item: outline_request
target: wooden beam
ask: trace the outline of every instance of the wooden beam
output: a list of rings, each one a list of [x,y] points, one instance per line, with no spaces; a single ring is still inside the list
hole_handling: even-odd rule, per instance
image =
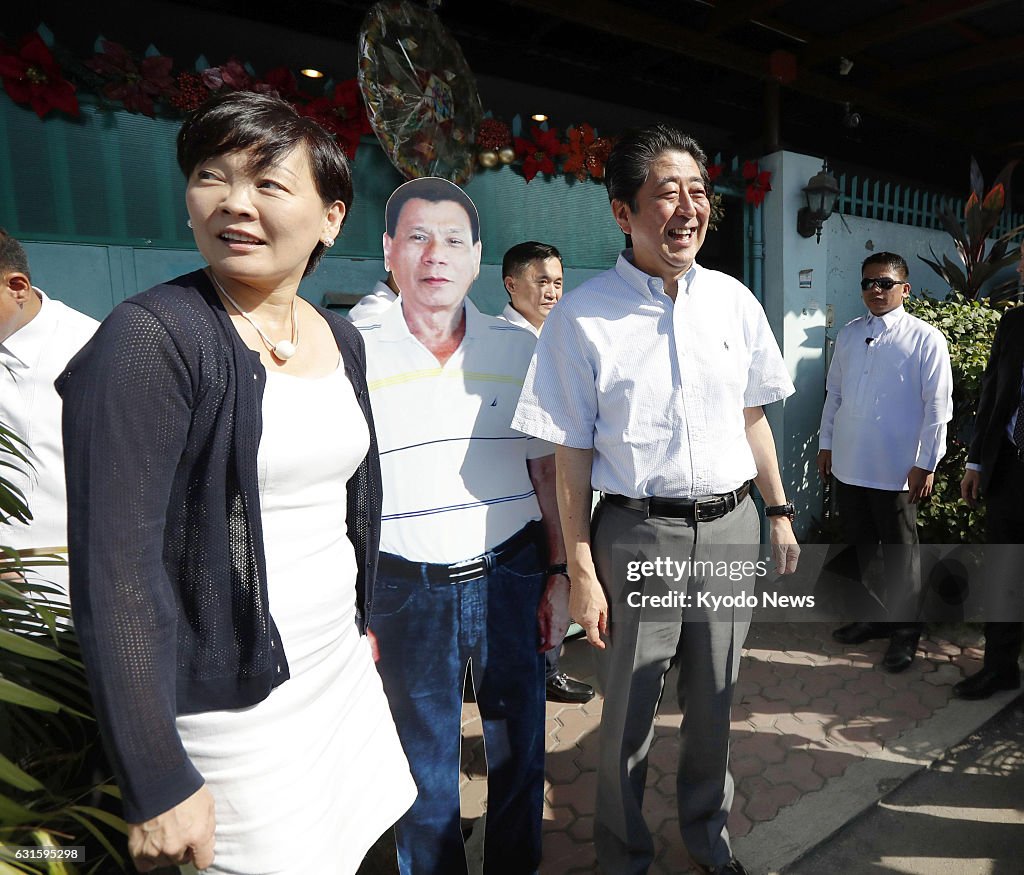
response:
[[[732,2],[728,3],[718,0],[711,13],[708,26],[704,31],[711,36],[717,36],[737,26],[755,19],[759,19],[767,13],[782,4],[786,0],[744,0],[744,2]]]
[[[512,5],[563,19],[581,27],[610,34],[622,39],[624,43],[635,42],[717,67],[730,69],[761,80],[769,80],[768,56],[736,45],[658,16],[627,8],[611,0],[505,0]],[[789,89],[840,105],[848,101],[862,111],[867,110],[891,118],[909,122],[925,129],[948,134],[948,126],[933,113],[922,113],[904,104],[889,100],[883,93],[872,92],[806,69],[799,69],[796,80],[786,84]],[[685,76],[686,69],[681,67],[680,76]]]
[[[1024,53],[1024,36],[1015,36],[1000,40],[993,40],[952,53],[946,53],[937,59],[918,63],[895,73],[883,83],[887,88],[899,89],[946,78],[971,70],[1006,62],[1014,62],[1019,64]],[[1021,87],[1019,79],[1016,87]]]
[[[963,18],[970,13],[1006,4],[1009,0],[922,0],[916,4],[877,18],[863,25],[846,30],[837,36],[819,41],[809,46],[800,59],[807,65],[813,66],[827,60],[841,56],[853,58],[856,53],[870,46],[892,42],[898,37],[947,22]]]

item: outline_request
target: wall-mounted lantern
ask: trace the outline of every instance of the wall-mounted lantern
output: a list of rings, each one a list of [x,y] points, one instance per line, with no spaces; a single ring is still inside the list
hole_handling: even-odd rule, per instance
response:
[[[808,238],[815,234],[819,244],[823,224],[835,210],[840,190],[835,178],[829,171],[826,158],[820,171],[812,177],[803,189],[807,205],[799,210],[797,220],[797,231],[803,237]]]

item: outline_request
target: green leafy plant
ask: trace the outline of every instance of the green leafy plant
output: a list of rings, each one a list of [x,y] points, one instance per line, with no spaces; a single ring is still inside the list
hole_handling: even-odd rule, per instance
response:
[[[109,800],[120,798],[102,754],[78,644],[70,624],[70,612],[58,587],[46,582],[46,569],[64,564],[63,558],[0,547],[0,796],[0,872],[106,873],[127,870],[124,857],[117,847],[128,828],[110,809]],[[15,860],[5,849],[17,845],[47,848],[86,846],[86,863]],[[0,524],[32,519],[22,492],[0,475]],[[0,473],[30,465],[20,439],[0,423]]]
[[[906,302],[907,311],[939,329],[948,341],[953,377],[953,418],[947,429],[947,451],[936,470],[933,496],[919,505],[918,524],[921,541],[928,543],[979,543],[984,541],[984,504],[972,511],[960,499],[960,488],[981,387],[981,380],[1002,311],[956,293],[941,301],[924,294]]]
[[[932,260],[919,256],[922,261],[927,264],[956,292],[960,293],[966,300],[975,301],[981,297],[983,286],[999,271],[1015,263],[1021,257],[1014,251],[1009,251],[1014,238],[1024,229],[1024,224],[1014,227],[997,238],[989,246],[989,238],[998,223],[1008,199],[1011,177],[1018,161],[1012,161],[1005,165],[992,188],[985,194],[983,178],[977,162],[971,158],[971,192],[965,206],[963,225],[949,205],[945,203],[937,213],[944,227],[953,239],[962,267],[943,254],[941,261],[930,247]],[[989,297],[992,303],[997,303],[1016,292],[1016,284],[1003,284],[997,289],[990,289]]]

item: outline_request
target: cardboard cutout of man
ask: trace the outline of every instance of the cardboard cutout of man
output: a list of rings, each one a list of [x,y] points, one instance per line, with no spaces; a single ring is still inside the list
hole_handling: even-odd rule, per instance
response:
[[[402,291],[397,303],[375,319],[358,323],[366,343],[368,382],[380,449],[384,491],[380,558],[370,623],[380,646],[378,667],[419,792],[416,803],[396,826],[399,864],[402,875],[458,875],[466,872],[459,794],[461,720],[464,681],[469,670],[482,720],[489,767],[484,873],[532,873],[540,863],[545,722],[543,651],[560,644],[568,623],[568,581],[556,506],[552,447],[513,430],[510,425],[536,340],[529,333],[480,312],[466,297],[481,265],[479,218],[474,203],[457,185],[436,177],[406,182],[393,193],[386,206],[385,263]]]

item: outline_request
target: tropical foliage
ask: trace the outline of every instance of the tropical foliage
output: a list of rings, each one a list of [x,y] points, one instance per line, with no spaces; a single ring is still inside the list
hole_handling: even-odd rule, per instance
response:
[[[907,311],[938,328],[945,336],[949,347],[953,376],[953,418],[947,430],[947,452],[937,467],[932,498],[919,504],[918,523],[921,540],[926,543],[979,543],[984,541],[984,504],[972,510],[960,499],[960,489],[982,378],[1001,311],[955,292],[944,300],[937,300],[926,295],[910,299],[906,305]]]
[[[975,301],[981,297],[983,287],[1001,270],[1014,264],[1021,257],[1012,246],[1017,235],[1024,231],[1024,224],[1011,229],[990,243],[989,239],[997,224],[1008,200],[1011,177],[1018,161],[1011,161],[1003,168],[991,189],[985,194],[983,177],[976,161],[971,159],[971,192],[965,206],[963,224],[947,203],[937,212],[943,226],[952,238],[962,266],[944,254],[941,261],[932,249],[932,260],[918,256],[944,279],[952,290],[961,294],[966,300]],[[998,289],[989,289],[988,298],[993,305],[1016,294],[1017,282],[1003,283]]]
[[[17,552],[0,546],[0,792],[0,872],[107,873],[126,869],[122,852],[125,823],[110,810],[119,793],[110,782],[91,709],[88,690],[77,642],[70,626],[69,610],[56,586],[46,582],[47,569],[64,562],[59,557],[34,555],[34,551]],[[85,863],[12,860],[11,845],[43,848],[85,846]],[[0,524],[32,519],[22,492],[0,475]],[[0,470],[29,466],[22,441],[0,423]]]

